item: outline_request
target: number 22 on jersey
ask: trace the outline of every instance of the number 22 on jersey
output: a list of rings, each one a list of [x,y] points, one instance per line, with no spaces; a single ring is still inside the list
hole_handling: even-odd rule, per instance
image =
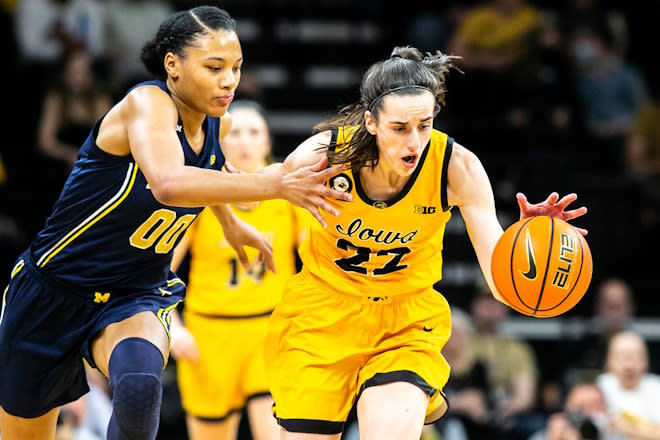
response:
[[[374,252],[368,247],[357,246],[345,239],[341,238],[337,240],[337,247],[346,251],[351,250],[355,251],[354,255],[334,260],[335,264],[345,271],[378,276],[404,269],[409,266],[401,263],[402,258],[412,250],[407,247],[401,247],[388,249],[384,249]],[[376,257],[382,257],[389,256],[390,258],[380,267],[373,269],[370,274],[368,269],[361,265],[370,261],[372,253],[375,253]]]

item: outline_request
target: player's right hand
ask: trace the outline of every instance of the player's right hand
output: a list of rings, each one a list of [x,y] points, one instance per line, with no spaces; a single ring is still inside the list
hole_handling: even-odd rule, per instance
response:
[[[185,326],[181,325],[172,325],[171,332],[170,354],[177,360],[183,359],[193,361],[199,360],[200,355],[200,351],[193,336]]]
[[[526,196],[522,193],[517,193],[516,196],[520,210],[520,220],[531,217],[544,215],[560,219],[567,222],[583,215],[587,214],[587,208],[583,206],[579,208],[566,211],[566,207],[577,199],[576,193],[571,193],[561,198],[557,192],[552,192],[545,201],[534,204],[529,203]],[[588,232],[587,229],[575,227],[581,235],[586,236]]]
[[[324,184],[332,177],[347,169],[347,165],[336,166],[328,168],[327,165],[328,161],[327,157],[323,157],[320,161],[313,165],[307,166],[283,175],[282,184],[282,197],[297,206],[307,209],[321,224],[325,228],[327,224],[320,213],[319,209],[323,210],[335,216],[339,216],[339,211],[331,205],[324,198],[332,198],[345,201],[351,201],[352,197],[350,194],[329,188]]]

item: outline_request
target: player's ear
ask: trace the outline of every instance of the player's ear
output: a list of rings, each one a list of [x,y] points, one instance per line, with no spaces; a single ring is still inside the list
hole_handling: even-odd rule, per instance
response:
[[[168,76],[174,79],[178,79],[179,73],[179,59],[171,52],[167,52],[164,58],[164,66]]]
[[[372,135],[376,135],[376,128],[377,122],[375,118],[371,112],[367,110],[364,114],[365,122],[365,127],[370,134]]]

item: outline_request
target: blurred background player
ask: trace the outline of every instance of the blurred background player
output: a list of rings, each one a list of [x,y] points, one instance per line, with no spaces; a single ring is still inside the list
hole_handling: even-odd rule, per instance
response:
[[[279,427],[272,415],[273,400],[269,393],[264,370],[262,350],[270,315],[281,297],[284,281],[296,271],[296,249],[302,233],[300,222],[303,214],[285,200],[263,201],[255,206],[232,204],[233,211],[240,218],[256,227],[272,245],[274,258],[277,264],[277,274],[266,270],[265,262],[258,259],[256,252],[246,254],[251,264],[245,269],[235,251],[226,241],[222,229],[211,212],[203,211],[198,220],[189,230],[175,250],[172,269],[176,270],[190,251],[188,287],[182,322],[177,313],[173,321],[171,354],[177,359],[178,382],[191,440],[236,439],[242,411],[246,405],[252,436],[256,440],[279,440]],[[232,127],[221,145],[228,162],[241,171],[252,173],[260,171],[268,164],[271,151],[271,139],[264,110],[257,102],[239,99],[230,105]]]

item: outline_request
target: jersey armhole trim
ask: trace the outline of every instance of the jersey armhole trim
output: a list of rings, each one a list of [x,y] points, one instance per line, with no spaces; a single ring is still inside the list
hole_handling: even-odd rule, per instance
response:
[[[448,203],[447,188],[448,172],[448,168],[451,155],[453,148],[454,139],[448,136],[446,143],[443,160],[441,180],[441,205],[444,212],[448,211],[451,208]]]
[[[339,132],[339,128],[337,127],[333,127],[330,129],[331,133],[331,137],[329,145],[329,151],[330,151],[334,152],[336,149],[338,136]]]

